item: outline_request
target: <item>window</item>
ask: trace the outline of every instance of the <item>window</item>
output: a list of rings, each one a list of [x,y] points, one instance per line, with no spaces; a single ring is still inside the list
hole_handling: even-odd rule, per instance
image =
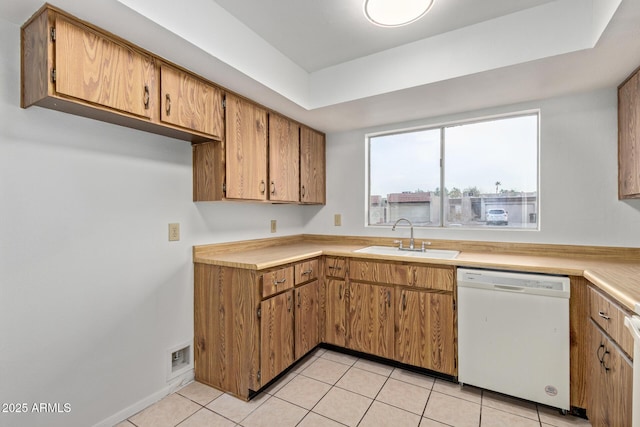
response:
[[[369,160],[368,175],[368,226],[392,225],[398,218],[408,218],[415,226],[517,229],[538,229],[538,112],[426,128],[406,130],[366,136]]]

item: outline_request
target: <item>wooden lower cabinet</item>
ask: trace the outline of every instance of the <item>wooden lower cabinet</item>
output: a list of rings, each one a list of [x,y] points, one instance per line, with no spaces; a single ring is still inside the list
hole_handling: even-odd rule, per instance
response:
[[[263,270],[255,270],[196,263],[194,269],[194,356],[196,380],[245,399],[274,379],[321,342],[440,372],[456,376],[453,292],[441,290],[450,288],[447,282],[454,279],[439,280],[433,289],[422,287],[360,281],[348,275],[351,260],[337,257],[328,257],[321,259],[313,259]]]
[[[330,278],[325,279],[325,302],[324,300],[325,315],[324,342],[338,346],[346,347],[346,316],[347,312],[346,301],[346,281],[342,279]]]
[[[589,320],[589,338],[590,346],[588,355],[589,367],[589,406],[587,410],[587,415],[593,427],[624,427],[631,426],[632,392],[633,367],[631,362],[617,345],[598,327],[594,321]]]
[[[260,329],[261,344],[260,349],[261,383],[265,384],[282,372],[294,362],[294,314],[293,291],[290,290],[264,300],[261,304]]]
[[[295,359],[297,360],[314,348],[320,343],[319,330],[319,281],[315,280],[299,287],[294,290],[295,308]]]
[[[260,327],[261,320],[258,313],[261,308],[260,283],[261,277],[256,271],[196,263],[194,267],[194,350],[195,380],[230,393],[241,398],[248,399],[251,390],[257,391],[263,384],[260,379]]]
[[[403,289],[396,289],[396,320],[395,358],[400,362],[429,369],[451,375],[455,375],[457,366],[454,342],[454,320],[453,295],[443,293],[418,291]]]
[[[351,349],[386,358],[393,359],[394,355],[394,287],[351,282],[349,285],[348,316],[349,321],[347,347]]]

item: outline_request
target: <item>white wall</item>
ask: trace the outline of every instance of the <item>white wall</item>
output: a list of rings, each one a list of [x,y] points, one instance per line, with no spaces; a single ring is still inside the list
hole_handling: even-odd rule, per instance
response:
[[[167,392],[173,384],[166,383],[167,351],[193,338],[193,274],[191,247],[197,244],[302,233],[304,207],[247,203],[192,203],[191,146],[184,142],[36,107],[19,109],[19,27],[0,19],[0,403],[50,403],[71,404],[70,414],[0,414],[0,426],[73,426],[111,425]],[[182,238],[180,242],[168,242],[169,222],[180,222]],[[269,219],[278,219],[278,234],[269,233]]]
[[[617,201],[617,101],[615,87],[587,93],[455,115],[327,135],[327,205],[319,214],[307,217],[305,232],[318,234],[369,235],[392,237],[408,237],[408,232],[391,232],[389,227],[365,228],[365,133],[424,125],[438,124],[465,119],[539,108],[541,112],[540,163],[541,176],[540,197],[540,231],[438,229],[434,228],[416,229],[416,237],[426,239],[455,239],[636,247],[640,246],[640,200]],[[342,227],[333,226],[334,213],[342,213]]]

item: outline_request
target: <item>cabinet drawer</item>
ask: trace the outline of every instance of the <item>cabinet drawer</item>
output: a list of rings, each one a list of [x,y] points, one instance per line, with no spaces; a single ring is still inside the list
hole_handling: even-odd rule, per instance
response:
[[[410,285],[410,280],[411,272],[408,265],[387,263],[370,261],[366,261],[351,259],[350,262],[349,277],[354,280],[380,283],[393,284]]]
[[[624,325],[624,319],[627,313],[617,304],[595,289],[590,287],[589,295],[590,313],[591,318],[618,344],[627,355],[633,357],[633,339]]]
[[[375,262],[371,261],[350,260],[350,271],[349,275],[351,279],[371,282],[393,284],[448,291],[453,291],[454,284],[453,275],[453,267],[439,267]]]
[[[318,278],[318,260],[316,259],[311,260],[296,264],[294,267],[295,275],[295,285],[307,282]]]
[[[269,296],[291,288],[294,286],[294,267],[287,267],[267,272],[263,274],[263,282],[262,297],[265,298]]]
[[[423,288],[435,289],[453,292],[454,286],[454,274],[453,267],[448,266],[444,267],[410,266],[410,285]]]
[[[332,257],[325,257],[325,275],[331,277],[345,278],[346,268],[346,261],[344,258]]]

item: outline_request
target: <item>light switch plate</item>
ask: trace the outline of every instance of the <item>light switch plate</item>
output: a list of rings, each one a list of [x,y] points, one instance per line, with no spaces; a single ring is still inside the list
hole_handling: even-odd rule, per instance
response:
[[[179,241],[180,239],[180,224],[178,223],[169,223],[169,241]]]
[[[334,225],[337,226],[341,226],[341,214],[335,214],[334,217]]]
[[[275,220],[271,220],[271,224],[270,227],[271,233],[276,233],[277,227],[277,221]]]

